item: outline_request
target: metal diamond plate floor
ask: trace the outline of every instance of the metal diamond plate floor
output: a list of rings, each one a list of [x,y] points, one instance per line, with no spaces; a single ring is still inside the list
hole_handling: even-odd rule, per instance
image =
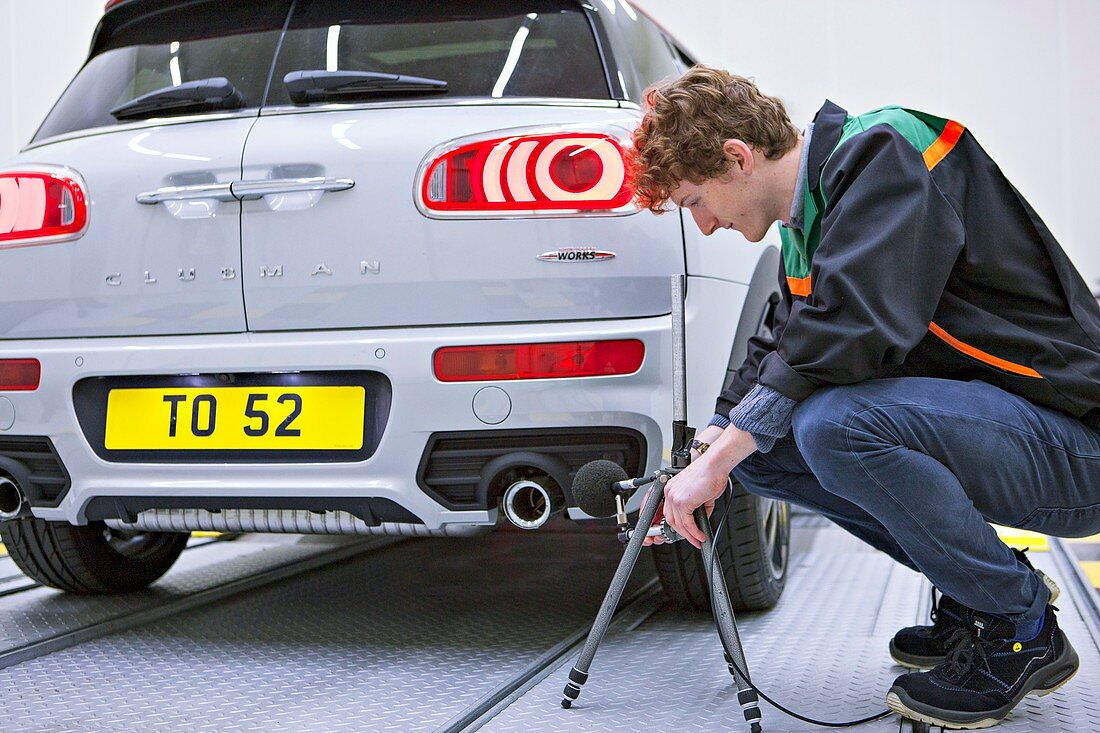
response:
[[[155,622],[0,670],[0,730],[9,733],[254,731],[363,732],[456,730],[485,708],[475,707],[571,634],[590,624],[622,549],[608,531],[556,532],[502,532],[480,540],[417,540],[372,551]],[[902,670],[890,661],[885,645],[896,629],[927,618],[927,582],[826,523],[800,518],[792,537],[792,569],[786,592],[774,611],[737,618],[754,680],[779,701],[815,717],[840,722],[882,711],[885,691]],[[598,654],[581,698],[569,712],[557,704],[576,650],[566,653],[464,730],[497,733],[576,731],[746,731],[710,617],[641,605],[625,614]],[[342,540],[305,543],[257,539],[187,552],[178,567],[148,593],[112,598],[78,598],[40,589],[0,599],[0,637],[9,645],[99,619],[166,594],[185,594],[295,556],[310,557]],[[1071,592],[1059,600],[1061,623],[1083,659],[1080,673],[1068,686],[1046,699],[1029,698],[997,730],[1100,732],[1100,711],[1093,692],[1100,688],[1100,634],[1093,637]],[[765,732],[821,730],[787,717],[764,703]],[[915,732],[894,716],[854,730]],[[1031,553],[1035,564],[1057,577],[1060,571],[1051,555]],[[647,556],[633,587],[654,575]]]
[[[357,540],[340,537],[307,538],[255,535],[232,542],[208,544],[185,551],[167,575],[145,591],[111,596],[79,596],[41,587],[0,598],[0,649],[7,649],[29,643],[207,589],[281,565],[314,557]],[[11,563],[13,574],[19,572]]]
[[[907,670],[892,663],[886,645],[897,628],[927,620],[927,584],[922,577],[900,566],[834,527],[818,528],[812,548],[793,570],[780,603],[772,612],[737,617],[753,681],[777,701],[805,715],[832,722],[849,721],[885,710],[885,693],[894,679]],[[571,711],[560,709],[561,692],[576,655],[570,656],[528,692],[483,724],[482,733],[605,731],[747,731],[710,617],[662,611],[634,630],[608,636],[593,664],[590,679]],[[1029,698],[997,731],[1100,731],[1100,712],[1094,694],[1100,687],[1100,661],[1095,645],[1071,601],[1061,604],[1060,621],[1083,659],[1077,678],[1056,694],[1041,699]],[[824,730],[790,718],[763,702],[763,726],[766,733]],[[887,731],[913,730],[896,715],[852,730]],[[1040,567],[1049,564],[1049,556],[1032,557]]]
[[[201,609],[0,670],[0,689],[6,690],[0,712],[0,730],[25,732],[172,731],[430,731],[439,728],[593,616],[622,550],[608,534],[540,534],[500,533],[480,541],[420,540],[385,549]],[[651,565],[635,574],[643,580],[653,575]]]

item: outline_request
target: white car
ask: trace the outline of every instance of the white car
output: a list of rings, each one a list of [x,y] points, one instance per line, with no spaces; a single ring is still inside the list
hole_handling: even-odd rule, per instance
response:
[[[727,233],[707,240],[677,212],[657,217],[630,204],[623,159],[646,85],[680,73],[692,62],[676,42],[626,0],[579,2],[542,0],[386,3],[315,0],[248,2],[221,0],[112,0],[95,33],[89,58],[24,150],[0,167],[0,532],[14,560],[38,582],[73,592],[115,592],[145,586],[169,569],[191,530],[463,536],[480,534],[508,518],[534,529],[555,513],[585,519],[572,502],[570,479],[588,460],[609,459],[640,476],[668,462],[671,437],[670,275],[686,272],[689,422],[705,427],[724,381],[743,358],[746,338],[767,328],[776,297],[778,252]],[[727,570],[732,593],[742,609],[774,605],[786,577],[787,507],[738,492],[720,543],[741,546]],[[707,605],[696,554],[672,545],[656,550],[666,589],[684,604]]]

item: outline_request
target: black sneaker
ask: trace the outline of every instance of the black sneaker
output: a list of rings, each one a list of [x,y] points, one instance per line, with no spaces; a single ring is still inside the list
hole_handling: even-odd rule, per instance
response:
[[[903,628],[896,633],[889,643],[890,656],[901,666],[925,669],[936,666],[943,661],[955,643],[969,635],[969,621],[971,610],[950,596],[942,595],[937,599],[937,590],[932,588],[931,626],[916,626]],[[1035,569],[1026,556],[1026,551],[1013,548],[1013,552],[1019,560],[1039,576],[1050,592],[1049,604],[1055,602],[1061,590],[1052,579],[1040,570]]]
[[[943,727],[972,729],[989,727],[998,723],[1028,694],[1048,695],[1072,679],[1079,666],[1078,656],[1058,626],[1053,607],[1048,605],[1044,617],[1043,627],[1034,640],[1014,641],[1015,628],[1012,623],[977,612],[971,612],[971,634],[953,648],[945,661],[928,672],[910,673],[899,676],[887,695],[887,707],[908,718]]]

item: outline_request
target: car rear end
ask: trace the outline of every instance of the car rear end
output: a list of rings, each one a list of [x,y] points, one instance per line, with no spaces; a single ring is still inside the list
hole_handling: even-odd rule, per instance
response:
[[[405,9],[321,0],[265,4],[132,0],[109,6],[86,63],[30,145],[0,171],[0,472],[19,490],[4,517],[106,527],[119,532],[258,531],[471,535],[497,524],[500,501],[511,486],[522,516],[536,523],[569,505],[570,476],[586,461],[610,458],[636,474],[660,465],[669,421],[669,274],[685,271],[681,220],[636,212],[628,202],[622,150],[639,115],[625,85],[643,86],[635,66],[616,63],[611,47],[625,43],[603,11],[572,2],[428,3]],[[668,75],[678,69],[671,47],[665,47]]]

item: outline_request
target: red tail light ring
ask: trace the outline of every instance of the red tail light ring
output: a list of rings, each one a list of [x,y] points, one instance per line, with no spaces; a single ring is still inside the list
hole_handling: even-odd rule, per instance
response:
[[[476,140],[466,139],[454,141],[433,151],[422,164],[417,195],[417,205],[425,215],[438,218],[457,216],[575,215],[582,214],[633,213],[622,145],[617,137],[605,132],[518,131],[505,137],[502,133]]]
[[[0,249],[66,241],[79,238],[87,227],[88,209],[84,185],[74,171],[36,167],[28,170],[0,171]]]
[[[488,345],[445,347],[437,350],[433,358],[435,375],[441,382],[516,380],[590,377],[632,374],[639,370],[644,359],[645,348],[642,341],[631,339],[621,340],[555,343]]]

